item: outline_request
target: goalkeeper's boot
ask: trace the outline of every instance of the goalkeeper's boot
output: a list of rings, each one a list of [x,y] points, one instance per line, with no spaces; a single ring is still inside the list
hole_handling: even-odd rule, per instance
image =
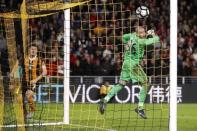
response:
[[[104,112],[106,108],[106,103],[104,99],[101,99],[100,103],[99,110],[101,114],[104,114]]]
[[[144,119],[147,119],[146,115],[144,111],[144,109],[141,109],[137,108],[136,107],[135,112],[139,115]]]

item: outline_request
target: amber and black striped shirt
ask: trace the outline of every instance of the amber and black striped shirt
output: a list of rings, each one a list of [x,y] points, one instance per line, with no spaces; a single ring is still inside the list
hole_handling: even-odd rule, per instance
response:
[[[42,62],[40,58],[38,57],[34,57],[36,58],[31,59],[27,56],[26,58],[25,56],[25,63],[24,61],[25,69],[25,79],[27,82],[37,78],[42,72]]]

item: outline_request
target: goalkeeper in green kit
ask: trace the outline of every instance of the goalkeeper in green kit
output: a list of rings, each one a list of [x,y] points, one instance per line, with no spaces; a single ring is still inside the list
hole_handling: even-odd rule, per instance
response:
[[[124,54],[124,59],[121,72],[119,83],[113,87],[103,99],[101,99],[99,110],[101,114],[103,114],[106,108],[106,103],[122,89],[128,82],[132,81],[133,83],[137,82],[143,87],[140,89],[139,96],[139,101],[138,106],[135,110],[135,112],[139,114],[142,118],[147,119],[146,115],[144,111],[144,104],[148,88],[147,77],[140,64],[143,58],[144,54],[144,50],[145,46],[154,44],[159,42],[159,37],[155,34],[153,30],[150,30],[146,33],[144,28],[142,26],[138,26],[136,29],[135,33],[125,34],[123,36],[123,41],[125,49]],[[150,36],[151,34],[151,38],[147,38],[147,36]]]

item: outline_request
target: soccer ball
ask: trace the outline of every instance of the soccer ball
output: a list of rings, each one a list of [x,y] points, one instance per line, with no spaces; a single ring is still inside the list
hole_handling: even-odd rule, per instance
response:
[[[149,9],[145,6],[139,6],[136,10],[136,16],[139,18],[143,18],[148,17],[149,13]]]

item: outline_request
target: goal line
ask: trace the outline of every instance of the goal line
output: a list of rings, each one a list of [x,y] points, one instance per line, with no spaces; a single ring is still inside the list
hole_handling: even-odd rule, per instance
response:
[[[0,125],[1,128],[11,128],[22,127],[26,127],[41,126],[63,126],[61,125],[69,126],[80,127],[84,128],[97,129],[107,131],[118,131],[114,129],[104,128],[91,126],[87,126],[75,124],[69,124],[69,125],[63,122],[52,122],[50,123],[41,123],[27,124],[21,125],[23,124],[15,125]]]

